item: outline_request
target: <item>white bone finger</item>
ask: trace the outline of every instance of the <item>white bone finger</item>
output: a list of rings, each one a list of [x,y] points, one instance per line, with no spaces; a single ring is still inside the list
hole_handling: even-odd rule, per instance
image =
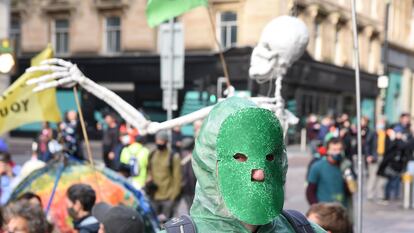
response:
[[[69,68],[74,65],[71,62],[63,60],[63,59],[56,58],[52,58],[41,62],[41,65],[58,65]]]
[[[72,80],[72,82],[68,82],[70,83],[60,85],[61,87],[66,88],[71,88],[77,84],[78,83]]]
[[[63,78],[55,81],[58,83],[58,86],[62,86],[70,83],[74,81],[73,80],[71,77],[65,77],[67,78]]]
[[[58,72],[50,74],[45,75],[38,78],[29,79],[26,83],[28,85],[30,85],[35,84],[52,80],[59,78],[65,78],[69,76],[70,74],[70,73],[66,71],[64,72]]]
[[[36,87],[31,91],[35,92],[40,92],[45,90],[48,89],[57,87],[58,85],[56,81],[52,81],[54,82],[50,82],[45,84],[40,85]]]
[[[39,71],[48,72],[50,72],[66,71],[69,70],[65,67],[54,66],[44,65],[40,65],[42,66],[37,66],[31,67],[27,69],[26,70],[27,73],[35,72]]]

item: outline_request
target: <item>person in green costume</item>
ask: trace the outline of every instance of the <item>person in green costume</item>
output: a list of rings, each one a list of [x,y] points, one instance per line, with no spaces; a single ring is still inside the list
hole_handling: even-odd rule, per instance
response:
[[[204,121],[195,146],[192,163],[197,180],[195,196],[190,213],[193,222],[198,233],[224,232],[229,233],[269,233],[273,232],[284,233],[294,232],[293,228],[285,217],[281,213],[284,201],[284,186],[287,169],[287,160],[285,147],[283,141],[283,131],[278,120],[272,111],[257,107],[253,102],[242,98],[232,97],[217,104]],[[314,232],[325,232],[322,228],[311,222]]]

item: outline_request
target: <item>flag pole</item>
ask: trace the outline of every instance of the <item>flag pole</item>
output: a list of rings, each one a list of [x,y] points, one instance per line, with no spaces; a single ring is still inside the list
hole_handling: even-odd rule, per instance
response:
[[[212,30],[213,36],[215,38],[213,38],[219,50],[218,52],[219,52],[220,61],[222,65],[227,87],[228,89],[231,85],[230,79],[229,75],[226,62],[224,56],[222,49],[222,47],[217,37],[216,31],[214,25],[214,21],[212,15],[212,11],[210,6],[206,6],[207,12],[209,16],[210,25]]]
[[[81,127],[85,142],[89,161],[92,167],[94,173],[95,179],[95,181],[97,185],[98,190],[98,194],[102,200],[102,198],[101,191],[98,178],[96,172],[96,170],[93,159],[90,145],[88,135],[86,130],[85,123],[78,95],[78,91],[76,85],[73,88],[75,100],[79,115]]]
[[[360,93],[360,83],[359,60],[358,37],[357,25],[356,12],[355,6],[356,6],[355,0],[351,0],[352,12],[352,22],[353,34],[354,54],[354,58],[356,93],[357,131],[357,141],[358,175],[358,185],[357,196],[356,233],[362,233],[362,223],[363,215],[362,211],[363,199],[362,193],[363,195],[363,178],[362,153],[361,142],[362,144],[361,135],[361,115],[360,98],[361,100]]]

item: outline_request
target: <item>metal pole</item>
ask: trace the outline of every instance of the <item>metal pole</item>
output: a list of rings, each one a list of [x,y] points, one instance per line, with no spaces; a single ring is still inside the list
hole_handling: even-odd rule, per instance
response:
[[[168,81],[168,93],[170,101],[167,107],[167,120],[171,120],[173,116],[172,117],[173,113],[172,107],[174,95],[173,97],[173,86],[174,66],[174,36],[175,32],[174,27],[174,19],[170,19],[169,22],[171,37],[171,42],[170,46],[171,51],[170,54],[170,58],[171,72]],[[172,132],[173,131],[169,130],[169,143],[172,143]]]
[[[302,128],[301,131],[301,139],[300,148],[301,152],[305,152],[306,151],[306,147],[307,141],[306,142],[307,137],[306,139],[307,133],[306,128]]]
[[[384,68],[383,75],[388,76],[389,72],[389,65],[388,58],[389,52],[388,33],[389,10],[390,8],[390,0],[387,0],[386,3],[385,11],[384,28],[384,36],[383,55],[383,62]],[[382,116],[385,116],[386,97],[387,93],[387,88],[381,88],[380,94],[381,96],[381,103],[382,101],[381,112]]]
[[[389,71],[388,54],[388,49],[389,45],[388,40],[388,26],[389,16],[390,0],[386,1],[385,13],[384,26],[384,52],[384,58],[383,56],[384,62],[383,60],[384,66],[384,75],[387,75]]]
[[[10,0],[0,0],[0,39],[4,39],[9,38],[10,18]],[[10,79],[9,74],[4,74],[0,73],[0,93],[3,93],[9,85],[9,81]]]
[[[0,0],[0,39],[10,38],[9,37],[10,17],[10,0]],[[10,75],[8,74],[4,74],[0,73],[0,94],[1,94],[6,90],[10,83]],[[6,139],[7,142],[7,140],[9,135],[7,133],[1,136]]]
[[[408,173],[404,173],[402,177],[403,189],[403,208],[405,209],[409,209],[411,206],[411,190],[412,178],[410,174]]]
[[[10,0],[0,0],[0,39],[8,38],[9,36],[10,18]]]
[[[356,5],[355,0],[351,0],[352,10],[353,39],[354,47],[354,59],[356,92],[357,124],[357,142],[358,164],[358,185],[357,198],[356,231],[358,233],[362,233],[362,220],[363,215],[362,211],[363,199],[362,200],[363,189],[362,191],[363,186],[362,182],[363,182],[362,150],[361,145],[362,142],[361,137],[361,120],[360,97],[360,83],[359,60],[358,37],[356,13],[356,8],[355,10]]]

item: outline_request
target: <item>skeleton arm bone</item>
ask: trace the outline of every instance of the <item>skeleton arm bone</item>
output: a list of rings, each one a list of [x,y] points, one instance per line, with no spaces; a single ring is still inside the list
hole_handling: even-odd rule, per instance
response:
[[[147,132],[147,128],[149,121],[137,110],[113,92],[106,88],[96,83],[90,79],[84,76],[82,72],[73,64],[60,59],[52,59],[42,63],[44,65],[29,68],[26,72],[47,71],[51,71],[53,75],[45,75],[36,79],[32,79],[27,82],[29,85],[34,84],[38,85],[33,91],[38,91],[59,86],[66,85],[69,83],[75,84],[77,83],[90,93],[101,99],[105,102],[121,115],[126,121],[138,129],[144,136]],[[64,66],[68,72],[61,72]]]
[[[141,113],[128,103],[116,94],[108,89],[98,84],[87,78],[83,82],[79,83],[83,88],[100,99],[101,99],[114,109],[114,110],[120,114],[122,118],[135,127],[140,131],[140,133],[144,135],[147,134],[147,128],[149,121],[144,117],[142,113]]]
[[[181,126],[187,124],[189,124],[206,117],[214,106],[209,106],[199,110],[183,116],[170,120],[160,123],[155,122],[151,122],[148,128],[148,133],[153,134],[160,130],[168,129],[172,128],[176,126]]]
[[[154,134],[161,130],[164,130],[183,125],[191,123],[199,119],[206,117],[210,111],[212,107],[207,107],[192,113],[188,114],[184,116],[160,123],[146,120],[140,112],[126,102],[120,97],[113,92],[87,78],[80,84],[84,89],[93,94],[97,97],[101,99],[116,110],[126,121],[138,129],[142,135],[149,134]]]
[[[212,108],[212,106],[208,107],[202,109],[184,116],[160,123],[148,121],[141,113],[115,93],[108,89],[100,85],[83,75],[83,73],[72,63],[59,59],[51,59],[42,63],[42,65],[40,66],[28,68],[27,72],[45,71],[51,71],[53,74],[48,74],[35,79],[31,79],[26,83],[29,85],[37,84],[38,86],[33,89],[37,92],[43,90],[69,84],[75,85],[77,83],[83,87],[87,91],[105,102],[121,115],[123,119],[138,129],[143,136],[148,133],[153,134],[161,130],[173,128],[173,127],[187,124],[206,117]],[[62,68],[66,66],[66,70]]]
[[[191,123],[197,120],[205,118],[214,106],[209,106],[184,116],[160,123],[147,121],[141,113],[113,92],[106,88],[96,83],[82,74],[76,65],[59,59],[52,59],[47,61],[40,67],[32,67],[27,70],[27,72],[35,72],[40,70],[45,71],[51,71],[56,73],[50,74],[28,81],[29,85],[35,84],[39,85],[33,90],[40,91],[46,89],[69,84],[74,85],[77,83],[83,87],[87,91],[106,102],[110,106],[123,117],[122,118],[135,127],[140,130],[142,135],[148,134],[154,134],[159,131]],[[259,97],[249,98],[259,105],[272,110],[274,107],[275,98]],[[67,67],[67,72],[54,66],[57,65]],[[48,68],[45,64],[50,66]]]

